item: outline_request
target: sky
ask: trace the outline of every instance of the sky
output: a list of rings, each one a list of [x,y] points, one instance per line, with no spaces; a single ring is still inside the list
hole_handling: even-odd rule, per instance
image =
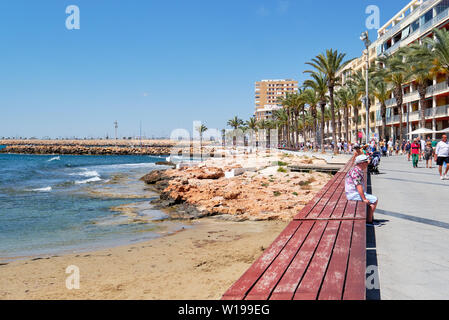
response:
[[[305,63],[318,54],[330,48],[346,53],[348,59],[360,56],[364,47],[358,36],[365,30],[366,8],[370,5],[377,5],[380,11],[381,26],[410,1],[406,0],[324,0],[320,1],[298,0],[174,0],[170,1],[138,0],[1,0],[0,8],[0,137],[54,137],[114,137],[114,121],[118,121],[118,137],[138,136],[142,124],[142,134],[148,137],[168,137],[174,128],[184,128],[192,132],[193,121],[198,120],[210,128],[224,129],[227,121],[235,116],[247,121],[254,113],[254,82],[259,80],[292,78],[301,82],[307,79]],[[74,4],[80,9],[80,29],[66,29],[66,8]],[[377,39],[376,30],[370,30],[370,39]]]

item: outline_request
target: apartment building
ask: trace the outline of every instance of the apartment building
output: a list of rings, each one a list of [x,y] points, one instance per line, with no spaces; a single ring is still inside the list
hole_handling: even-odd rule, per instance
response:
[[[298,81],[293,80],[289,79],[282,79],[278,80],[265,80],[259,81],[255,83],[255,116],[256,120],[267,120],[272,119],[273,111],[281,109],[283,107],[278,103],[278,99],[284,97],[288,94],[295,93],[298,91]]]
[[[378,30],[378,39],[372,43],[368,50],[370,65],[376,62],[379,57],[383,56],[394,55],[400,48],[433,36],[432,31],[435,27],[449,29],[449,0],[413,0]],[[440,74],[428,83],[426,101],[424,106],[426,121],[426,129],[441,130],[449,127],[449,88],[447,75]],[[402,120],[404,138],[407,133],[419,128],[419,97],[416,84],[412,81],[403,85],[403,116]],[[399,138],[399,108],[397,108],[396,101],[392,94],[391,99],[387,101],[387,136],[394,138]],[[366,49],[362,56],[352,61],[341,72],[342,83],[346,82],[354,72],[361,70],[365,73],[366,67]],[[379,102],[375,100],[375,105],[370,108],[370,137],[380,132],[382,122]],[[351,109],[351,120],[350,127],[351,135],[348,139],[355,140],[359,132],[366,134],[365,129],[366,125],[365,121],[366,113],[363,107],[359,110],[358,129],[356,133],[356,123],[352,119],[354,115]]]

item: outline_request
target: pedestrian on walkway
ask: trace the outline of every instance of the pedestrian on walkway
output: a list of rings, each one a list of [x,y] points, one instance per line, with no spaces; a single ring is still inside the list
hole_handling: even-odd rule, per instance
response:
[[[374,214],[378,203],[378,199],[373,195],[367,194],[365,191],[364,180],[364,174],[368,168],[369,157],[365,155],[360,155],[355,160],[355,165],[347,174],[345,178],[345,191],[348,201],[362,201],[367,204],[369,208],[367,218],[367,224],[373,224]]]
[[[425,160],[425,155],[426,141],[424,139],[420,139],[421,151],[422,159]]]
[[[447,173],[448,175],[449,168],[448,163],[449,165],[449,143],[446,135],[443,135],[442,140],[437,145],[435,153],[435,160],[439,168],[440,178],[442,180],[447,180],[448,178]],[[446,164],[446,169],[444,175],[443,174],[443,165]]]
[[[408,140],[405,146],[405,150],[407,154],[407,158],[409,162],[410,161],[411,153],[411,144],[409,140]]]
[[[424,152],[424,157],[426,161],[426,168],[431,168],[432,170],[432,161],[434,154],[434,149],[430,140],[429,139],[426,143],[426,146]]]
[[[393,141],[391,137],[390,140],[389,139],[387,146],[388,144],[388,155],[391,156],[393,155]]]
[[[418,140],[418,139],[415,138],[411,146],[411,151],[413,164],[413,168],[418,168],[418,165],[420,153],[420,144]]]

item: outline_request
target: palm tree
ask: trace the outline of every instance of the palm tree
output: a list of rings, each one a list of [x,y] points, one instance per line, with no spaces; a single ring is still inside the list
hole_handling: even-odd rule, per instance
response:
[[[258,140],[257,136],[258,128],[257,119],[256,121],[255,117],[251,117],[245,124],[248,129],[252,130],[252,134],[255,134],[256,138],[256,146],[258,146]]]
[[[273,123],[278,130],[278,140],[279,142],[288,141],[288,132],[289,121],[288,110],[286,109],[278,109],[280,110],[275,110],[273,113]],[[270,123],[264,122],[266,123],[262,123],[262,126],[265,130],[270,128]],[[288,146],[288,142],[287,143],[287,148]]]
[[[233,119],[229,120],[228,119],[227,125],[231,127],[235,130],[237,130],[241,128],[244,124],[243,120],[239,119],[236,115]],[[233,142],[234,148],[236,145],[236,137],[237,136],[233,135]]]
[[[292,94],[286,94],[286,95],[277,99],[277,103],[282,105],[286,111],[287,117],[288,118],[286,126],[287,146],[288,147],[292,147],[291,140],[291,132],[292,114],[292,104],[293,100],[292,98]]]
[[[341,106],[343,109],[343,115],[345,123],[345,140],[349,142],[349,92],[347,87],[343,87],[338,91],[336,92],[337,96],[340,101]]]
[[[349,83],[348,86],[348,95],[349,103],[352,105],[353,109],[353,113],[354,115],[353,120],[355,124],[355,138],[357,141],[358,137],[358,131],[359,117],[360,97],[360,92],[358,88],[351,83]]]
[[[399,138],[401,142],[403,139],[403,111],[402,107],[403,103],[403,97],[402,84],[408,81],[409,73],[406,65],[404,62],[404,57],[403,52],[399,51],[394,55],[386,57],[381,57],[377,60],[384,66],[383,70],[383,74],[384,80],[392,86],[393,96],[395,97],[397,106],[396,107],[399,112]]]
[[[317,72],[324,74],[326,78],[327,82],[327,86],[329,91],[329,99],[331,116],[332,130],[333,141],[336,141],[335,119],[334,100],[334,89],[338,82],[338,74],[341,69],[348,63],[343,61],[346,55],[345,53],[340,53],[336,50],[331,49],[327,50],[325,54],[320,54],[313,59],[312,58],[312,62],[307,62],[307,64],[313,67],[316,71],[306,71],[306,73],[310,73],[312,74]],[[334,152],[338,152],[336,143],[334,143]]]
[[[314,145],[316,145],[317,139],[317,123],[318,119],[317,110],[317,105],[319,102],[319,98],[317,92],[313,89],[307,89],[303,91],[302,95],[305,103],[309,105],[309,116],[311,117],[312,121],[312,132],[314,136]]]
[[[380,104],[380,110],[382,122],[382,126],[380,134],[380,139],[386,139],[386,102],[391,96],[391,91],[388,85],[384,80],[382,75],[382,71],[377,68],[373,71],[373,76],[371,81],[373,90],[373,95],[376,97]]]
[[[328,89],[327,84],[327,80],[324,74],[320,73],[310,73],[313,80],[309,79],[304,82],[304,86],[313,89],[316,93],[321,112],[321,135],[320,137],[321,151],[325,153],[324,144],[324,138],[325,122],[324,115],[327,98],[326,94]]]
[[[201,126],[196,127],[196,132],[197,130],[200,136],[200,152],[201,162],[202,160],[203,144],[202,145],[203,138],[203,134],[209,129],[203,124],[199,125]]]
[[[434,61],[436,68],[445,73],[449,75],[449,32],[445,29],[434,29],[433,32],[435,39],[429,38],[424,39],[423,45],[427,45],[431,47],[431,51],[435,59]]]
[[[337,124],[338,140],[342,140],[342,125],[341,110],[344,108],[342,103],[337,93],[335,100],[335,106],[336,118]]]
[[[229,120],[228,119],[227,125],[231,127],[235,130],[236,130],[242,127],[241,126],[245,125],[244,124],[243,120],[239,119],[236,115],[233,119]]]
[[[420,99],[419,107],[420,119],[420,127],[425,129],[425,112],[424,108],[428,82],[432,80],[437,71],[434,61],[434,55],[430,46],[415,43],[407,47],[402,48],[405,56],[407,68],[409,72],[408,75],[409,79],[415,81],[417,85],[417,89]]]
[[[290,105],[292,112],[293,117],[292,117],[294,136],[295,144],[295,148],[299,149],[299,125],[298,127],[299,116],[300,110],[304,110],[304,103],[302,95],[303,89],[299,89],[298,93],[296,93],[289,95]],[[302,134],[304,139],[304,131]]]

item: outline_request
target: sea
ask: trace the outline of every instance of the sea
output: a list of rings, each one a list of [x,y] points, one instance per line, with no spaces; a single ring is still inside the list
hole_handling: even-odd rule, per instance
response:
[[[138,179],[152,170],[165,168],[154,164],[166,158],[151,156],[112,156],[32,155],[0,154],[0,261],[8,261],[23,258],[81,252],[149,240],[180,230],[187,226],[169,220],[165,213],[152,207],[150,201],[159,195],[145,189],[145,184]]]

